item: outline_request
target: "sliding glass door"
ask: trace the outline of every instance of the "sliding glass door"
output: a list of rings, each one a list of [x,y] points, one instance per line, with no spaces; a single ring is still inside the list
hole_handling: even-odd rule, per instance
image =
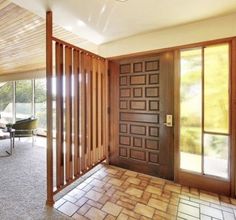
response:
[[[186,171],[225,179],[229,179],[229,154],[230,146],[229,137],[230,133],[229,112],[229,74],[230,70],[229,57],[229,44],[221,44],[212,46],[181,51],[181,69],[180,92],[180,168]]]

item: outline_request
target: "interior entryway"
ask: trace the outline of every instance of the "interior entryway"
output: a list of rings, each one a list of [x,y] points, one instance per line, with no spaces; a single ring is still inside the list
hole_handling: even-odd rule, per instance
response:
[[[148,174],[173,180],[174,173],[173,162],[173,105],[174,95],[173,91],[174,81],[173,77],[174,67],[174,56],[172,52],[154,55],[149,57],[133,58],[117,61],[110,62],[109,70],[110,88],[110,116],[111,124],[110,147],[110,163],[121,167]]]

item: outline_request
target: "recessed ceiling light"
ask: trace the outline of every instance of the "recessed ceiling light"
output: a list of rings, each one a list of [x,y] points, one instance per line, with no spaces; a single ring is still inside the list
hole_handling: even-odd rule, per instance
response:
[[[72,31],[72,27],[70,26],[65,26],[64,28],[68,31]]]
[[[86,24],[81,20],[77,20],[77,25],[80,27],[86,26]]]

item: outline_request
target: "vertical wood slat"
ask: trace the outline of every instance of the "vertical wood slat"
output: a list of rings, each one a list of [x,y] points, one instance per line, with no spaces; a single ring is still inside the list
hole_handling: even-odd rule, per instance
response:
[[[80,151],[79,147],[80,143],[80,127],[79,129],[80,121],[80,117],[79,119],[80,111],[80,101],[79,84],[80,86],[79,78],[80,74],[79,76],[80,68],[79,69],[80,58],[80,52],[76,50],[73,50],[73,62],[74,90],[74,176],[76,176],[80,174]]]
[[[103,79],[104,83],[103,89],[104,105],[103,109],[104,119],[103,117],[104,122],[103,124],[104,130],[103,134],[104,146],[104,157],[106,157],[106,163],[109,164],[109,151],[108,147],[109,137],[109,122],[108,118],[110,113],[109,113],[108,109],[109,105],[108,88],[108,62],[106,59],[104,62],[104,75]]]
[[[98,78],[99,78],[98,75],[98,63],[96,59],[96,109],[95,107],[96,111],[96,161],[99,160],[99,132],[98,123],[99,119],[98,110],[98,83],[99,85]]]
[[[91,93],[90,95],[91,89],[91,55],[90,57],[87,53],[86,56],[86,168],[88,168],[90,167],[91,155]]]
[[[101,113],[102,115],[101,108],[101,62],[98,62],[98,78],[97,76],[98,84],[98,88],[97,92],[98,100],[97,106],[98,116],[98,127],[97,125],[98,133],[98,159],[100,160],[102,156],[101,147],[101,118],[102,120]]]
[[[66,181],[68,181],[72,179],[72,96],[71,92],[72,84],[72,50],[71,48],[66,46],[65,49],[65,78],[66,102],[66,149]]]
[[[105,126],[105,117],[104,112],[105,106],[104,89],[102,88],[104,84],[104,79],[105,63],[102,59],[88,53],[64,42],[53,38],[56,42],[55,51],[55,62],[57,82],[57,98],[56,102],[57,128],[57,140],[56,144],[57,148],[56,160],[57,171],[56,175],[57,185],[57,189],[53,193],[55,194],[71,183],[76,179],[96,165],[105,157],[105,151],[101,143],[104,142],[103,131],[101,133],[101,127]],[[65,103],[65,112],[64,109],[64,101]],[[98,133],[100,136],[98,139]]]
[[[50,206],[54,204],[53,193],[53,144],[52,139],[53,141],[52,130],[52,85],[53,63],[52,42],[53,23],[52,18],[52,13],[53,12],[49,11],[46,14],[46,68],[47,90],[47,199],[46,204]]]
[[[56,113],[57,117],[56,124],[56,151],[57,177],[56,175],[57,186],[59,189],[59,187],[64,185],[64,156],[63,145],[64,141],[63,128],[63,121],[64,123],[63,114],[63,45],[62,45],[58,43],[55,44],[56,58]]]
[[[92,65],[93,69],[92,73],[93,77],[92,90],[93,94],[92,105],[92,115],[93,133],[93,144],[92,142],[93,148],[93,158],[92,163],[95,164],[97,160],[97,60],[94,56],[92,61],[93,63]]]
[[[81,53],[81,74],[80,93],[80,97],[81,101],[80,112],[81,123],[80,128],[81,126],[81,133],[80,131],[81,137],[81,145],[80,143],[81,149],[81,171],[85,172],[85,162],[86,144],[86,126],[85,128],[86,122],[86,113],[85,115],[86,109],[86,86],[85,88],[86,83],[86,79],[85,62],[85,54],[83,53]]]

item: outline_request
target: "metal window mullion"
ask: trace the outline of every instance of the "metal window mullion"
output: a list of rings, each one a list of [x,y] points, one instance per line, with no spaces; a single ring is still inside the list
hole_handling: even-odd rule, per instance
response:
[[[31,108],[31,116],[32,114],[35,118],[35,79],[33,79],[31,80],[32,88],[32,93]]]
[[[12,109],[13,123],[17,122],[16,121],[16,81],[13,81],[12,84],[13,93],[12,94]]]

